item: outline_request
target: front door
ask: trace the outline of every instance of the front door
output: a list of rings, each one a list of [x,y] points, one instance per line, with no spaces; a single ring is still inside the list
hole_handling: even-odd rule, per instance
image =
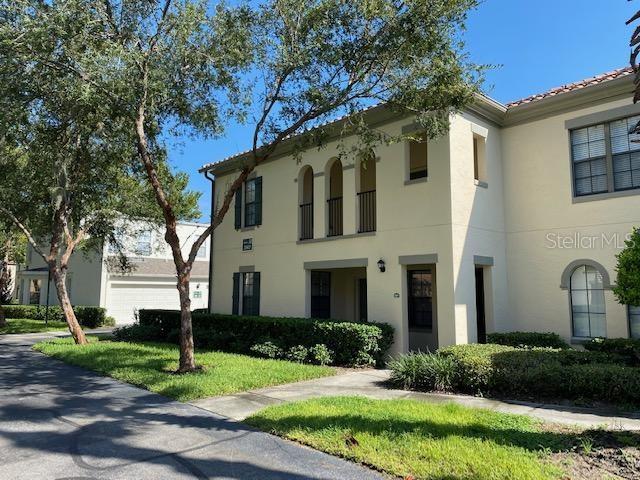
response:
[[[478,343],[486,343],[486,332],[485,309],[485,300],[484,277],[484,269],[481,267],[475,267],[475,274],[476,298],[477,328],[477,333]]]
[[[358,320],[365,323],[368,319],[367,304],[367,282],[366,278],[358,279],[358,303],[359,307],[358,312]]]
[[[410,330],[421,330],[427,332],[431,332],[433,327],[433,281],[431,269],[408,270],[408,321]]]
[[[331,312],[330,306],[331,302],[330,294],[331,286],[331,273],[323,271],[311,271],[311,318],[330,318]]]

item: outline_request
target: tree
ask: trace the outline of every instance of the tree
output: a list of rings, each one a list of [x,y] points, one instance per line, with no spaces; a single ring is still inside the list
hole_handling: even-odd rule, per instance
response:
[[[0,85],[0,164],[4,178],[0,188],[0,215],[11,221],[43,259],[48,267],[70,331],[76,343],[86,343],[86,338],[77,320],[68,294],[66,280],[71,256],[77,249],[89,251],[101,246],[105,240],[112,239],[116,221],[127,215],[159,219],[159,209],[143,183],[142,170],[131,160],[135,158],[132,131],[111,104],[103,102],[93,85],[66,68],[66,60],[87,48],[97,30],[86,31],[89,18],[80,11],[34,1],[15,1],[0,8]],[[163,160],[162,152],[157,152],[160,176],[173,188],[178,184]],[[79,30],[88,36],[76,35]],[[67,29],[59,30],[63,22]]]
[[[617,281],[613,291],[618,301],[622,304],[635,306],[640,305],[640,229],[634,228],[633,232],[625,242],[625,248],[616,256],[617,260]]]
[[[189,293],[191,269],[199,247],[223,220],[234,196],[254,167],[269,158],[283,141],[311,128],[315,134],[299,137],[299,148],[322,144],[324,122],[336,115],[351,114],[351,121],[342,134],[358,134],[364,151],[379,142],[397,141],[368,126],[359,110],[374,102],[383,102],[400,114],[414,115],[429,138],[447,131],[449,115],[471,102],[478,86],[480,70],[466,62],[460,38],[467,11],[476,5],[476,0],[415,0],[404,2],[389,0],[267,0],[256,6],[211,6],[204,0],[168,0],[141,2],[62,0],[54,4],[59,9],[75,9],[88,16],[85,29],[74,32],[75,38],[86,38],[86,47],[56,60],[54,68],[63,68],[83,79],[103,102],[124,113],[135,132],[138,157],[163,215],[166,240],[173,254],[181,307],[180,359],[178,372],[195,370]],[[254,112],[255,120],[250,157],[235,180],[226,189],[207,230],[196,240],[187,256],[182,253],[176,230],[175,201],[159,173],[159,151],[166,133],[181,128],[195,135],[216,136],[231,116],[243,119],[246,112]],[[61,23],[58,30],[50,29],[62,46],[69,40],[61,33],[69,29]],[[90,29],[100,30],[89,38]]]
[[[635,29],[631,36],[630,42],[629,44],[631,48],[630,60],[630,64],[635,74],[634,81],[634,93],[633,102],[636,103],[640,100],[640,68],[638,64],[638,57],[640,54],[640,25],[635,27]],[[627,20],[626,24],[629,25],[639,20],[640,18],[640,9],[631,18]],[[640,133],[640,122],[638,122],[630,133]]]

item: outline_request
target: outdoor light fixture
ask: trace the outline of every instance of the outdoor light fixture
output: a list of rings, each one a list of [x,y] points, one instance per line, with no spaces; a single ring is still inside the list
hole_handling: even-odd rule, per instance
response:
[[[378,269],[379,267],[380,272],[385,272],[386,270],[386,265],[384,260],[382,259],[380,259],[377,263]]]

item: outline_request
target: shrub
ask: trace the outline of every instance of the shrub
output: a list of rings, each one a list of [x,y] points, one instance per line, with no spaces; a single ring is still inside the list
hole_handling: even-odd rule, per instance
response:
[[[401,388],[428,391],[434,390],[441,391],[448,391],[453,390],[456,384],[457,366],[452,358],[438,354],[424,353],[417,352],[402,355],[390,362],[391,375],[390,380],[392,384]]]
[[[358,323],[341,321],[298,318],[289,318],[242,316],[194,313],[192,317],[195,345],[200,348],[210,348],[246,354],[255,353],[252,349],[255,345],[272,342],[287,352],[293,347],[301,345],[308,350],[320,343],[333,353],[333,364],[359,366],[366,365],[381,364],[393,340],[393,328],[387,324],[369,323]],[[162,333],[162,338],[168,341],[177,342],[180,323],[180,315],[178,311],[156,310],[140,310],[139,315],[140,325],[156,325]]]
[[[162,339],[162,335],[158,327],[153,325],[148,325],[134,324],[120,327],[115,329],[113,332],[114,339],[118,341],[132,342],[141,341],[156,341]]]
[[[309,349],[309,355],[312,362],[323,366],[333,363],[334,359],[334,352],[329,349],[326,345],[322,344],[316,344]]]
[[[107,316],[104,308],[92,306],[73,306],[77,319],[80,325],[90,328],[95,328],[105,326],[111,326],[115,325],[115,320],[111,317]],[[8,305],[3,307],[5,312],[6,318],[25,318],[44,321],[47,316],[47,310],[46,306],[38,305]],[[62,309],[56,305],[48,307],[48,320],[65,322],[65,319]]]
[[[540,348],[529,348],[525,349],[491,344],[483,345],[471,344],[452,346],[440,350],[440,355],[451,358],[455,365],[455,391],[541,399],[561,399],[599,401],[636,405],[640,403],[640,370],[620,362],[622,357],[604,352],[597,352]]]
[[[284,355],[282,349],[272,342],[268,341],[267,342],[256,344],[251,347],[250,350],[257,355],[273,359],[280,358]]]
[[[285,356],[288,360],[300,363],[304,363],[308,357],[309,351],[307,348],[301,345],[297,345],[290,348],[287,352]]]
[[[571,347],[557,334],[550,332],[543,333],[535,332],[508,332],[506,333],[489,333],[487,336],[488,343],[518,347],[546,347],[560,349],[567,349]]]
[[[632,365],[640,365],[640,339],[613,338],[611,339],[595,338],[584,345],[585,349],[592,352],[600,352],[613,355],[617,355],[625,359],[625,361]]]

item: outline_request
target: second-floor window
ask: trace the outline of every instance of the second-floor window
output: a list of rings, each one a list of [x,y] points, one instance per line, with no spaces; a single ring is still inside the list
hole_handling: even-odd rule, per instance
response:
[[[581,196],[640,188],[640,135],[628,133],[640,120],[640,116],[634,116],[614,121],[577,129],[571,131],[571,151],[573,171],[574,191],[575,196]]]
[[[139,233],[136,241],[136,254],[138,255],[147,256],[151,255],[152,250],[151,239],[152,234],[150,230],[146,230],[148,231],[143,231]]]
[[[207,251],[206,248],[206,243],[203,243],[198,250],[197,253],[196,257],[199,258],[206,258]]]
[[[258,177],[246,181],[243,187],[236,191],[235,200],[235,228],[239,229],[243,227],[250,227],[257,226],[262,224],[262,177]]]
[[[421,141],[413,140],[409,141],[409,180],[413,180],[428,177],[428,145],[426,139],[419,140]]]

